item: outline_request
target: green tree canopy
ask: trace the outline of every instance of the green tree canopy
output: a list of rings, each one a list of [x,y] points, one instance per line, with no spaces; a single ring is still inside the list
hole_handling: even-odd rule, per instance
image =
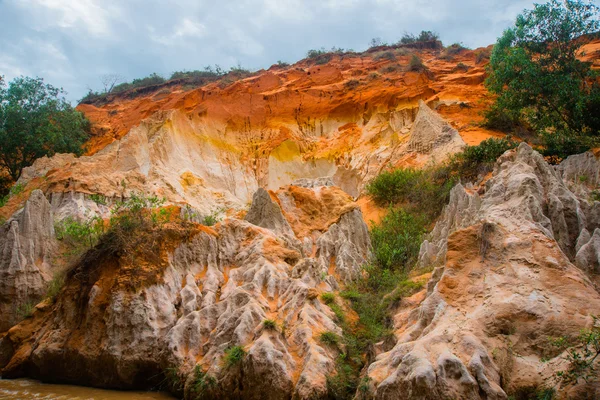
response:
[[[89,122],[82,113],[75,110],[64,98],[65,91],[44,83],[42,78],[19,77],[10,82],[8,86],[0,80],[0,166],[6,170],[12,179],[16,181],[20,176],[22,169],[30,165],[38,158],[44,156],[50,156],[62,152],[74,153],[80,155],[83,151],[82,147],[89,136]]]
[[[597,134],[600,130],[600,90],[596,74],[591,68],[591,64],[580,60],[583,37],[597,32],[600,26],[598,21],[599,9],[590,2],[575,0],[552,0],[542,5],[536,4],[533,10],[526,10],[517,17],[515,26],[506,30],[495,45],[490,59],[490,75],[486,82],[488,89],[499,96],[488,117],[501,114],[515,121],[521,121],[539,133],[544,134],[551,132],[568,135],[582,135]]]

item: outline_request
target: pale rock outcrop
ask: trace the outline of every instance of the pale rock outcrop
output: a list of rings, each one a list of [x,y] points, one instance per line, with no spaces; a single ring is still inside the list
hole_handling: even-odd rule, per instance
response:
[[[585,153],[569,156],[555,168],[571,191],[579,196],[589,196],[589,188],[597,188],[600,183],[600,162],[591,151]]]
[[[441,162],[451,154],[461,151],[466,145],[456,129],[455,129],[447,122],[442,119],[436,112],[431,109],[421,100],[419,103],[419,110],[410,132],[410,137],[408,143],[408,151],[420,153],[424,153],[430,155],[430,162]]]
[[[245,220],[253,224],[270,230],[276,234],[281,236],[291,246],[301,251],[301,243],[295,236],[289,222],[285,219],[279,206],[271,197],[268,191],[260,187],[253,196],[251,207],[246,215]]]
[[[568,189],[560,175],[526,144],[521,144],[517,149],[506,153],[498,160],[492,178],[488,180],[482,195],[458,185],[452,191],[450,202],[428,240],[422,244],[420,259],[421,266],[437,265],[428,286],[427,295],[420,305],[411,312],[405,311],[395,319],[397,344],[391,351],[380,354],[367,370],[371,381],[371,395],[378,399],[506,399],[507,395],[521,388],[552,387],[557,385],[555,371],[566,368],[565,360],[552,349],[547,337],[576,337],[581,328],[591,326],[591,316],[600,313],[600,295],[584,272],[572,263],[587,271],[597,268],[599,231],[590,237],[588,230],[600,221],[588,211],[587,201],[579,198]],[[598,173],[592,168],[587,172]]]
[[[185,385],[183,393],[193,399],[198,367],[216,382],[207,389],[214,398],[280,399],[294,398],[303,399],[322,397],[326,392],[326,377],[334,372],[338,351],[319,342],[319,333],[327,331],[343,334],[331,309],[320,301],[319,293],[339,287],[343,280],[355,275],[368,255],[370,244],[366,226],[357,207],[340,206],[333,209],[338,215],[319,216],[326,210],[313,209],[316,220],[332,222],[317,227],[323,230],[313,242],[314,250],[305,256],[281,236],[285,234],[298,241],[284,213],[268,192],[261,189],[256,194],[246,220],[226,219],[212,228],[200,227],[193,234],[185,233],[173,244],[173,234],[162,244],[160,260],[141,257],[133,261],[103,252],[97,257],[83,262],[70,275],[56,302],[10,330],[0,342],[3,377],[27,376],[98,386],[124,388],[153,386],[163,381],[165,371],[174,371]],[[322,190],[333,204],[346,205],[348,194],[318,182],[305,182],[305,188],[287,187],[281,191],[302,190],[302,195],[317,199]],[[238,365],[228,366],[224,359],[226,350],[233,346],[242,346],[247,354]],[[277,329],[267,329],[262,322],[268,319],[276,321]]]
[[[27,201],[25,207],[0,227],[0,316],[0,332],[7,330],[21,318],[20,314],[25,306],[35,304],[45,292],[45,285],[52,277],[51,259],[56,247],[53,217],[50,204],[40,190],[34,190]]]

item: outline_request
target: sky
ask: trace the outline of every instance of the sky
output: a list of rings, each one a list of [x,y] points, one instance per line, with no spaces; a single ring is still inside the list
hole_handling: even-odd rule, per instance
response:
[[[532,8],[533,1],[515,0],[275,0],[0,0],[0,74],[8,81],[20,75],[42,77],[47,82],[68,91],[67,98],[74,103],[91,89],[102,89],[101,76],[115,73],[129,81],[155,72],[168,78],[173,71],[202,69],[207,65],[217,64],[226,69],[237,64],[252,70],[267,68],[279,60],[291,63],[304,58],[309,49],[338,47],[360,51],[365,50],[372,38],[379,37],[385,42],[394,43],[406,32],[417,33],[424,29],[438,32],[446,45],[461,41],[466,47],[475,48],[492,44],[524,8]]]

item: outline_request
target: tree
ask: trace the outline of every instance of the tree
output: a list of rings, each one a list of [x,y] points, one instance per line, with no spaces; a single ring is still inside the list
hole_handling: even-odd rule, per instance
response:
[[[104,93],[110,93],[116,85],[122,82],[123,82],[123,78],[121,75],[112,73],[108,74],[102,75],[100,79],[102,84],[104,88]]]
[[[541,135],[565,136],[570,137],[596,135],[600,130],[600,89],[590,63],[578,60],[585,36],[597,32],[600,27],[598,19],[599,9],[590,2],[578,0],[552,0],[542,5],[536,4],[532,10],[526,10],[517,17],[514,27],[507,29],[498,40],[493,50],[490,61],[490,75],[486,82],[487,89],[499,96],[488,114],[488,123],[493,119],[505,121],[508,127],[511,121],[520,121]]]
[[[44,156],[51,156],[58,152],[70,152],[79,155],[83,152],[82,146],[89,136],[89,121],[79,112],[75,110],[64,98],[65,91],[44,83],[42,78],[19,77],[10,82],[7,87],[5,83],[0,82],[0,164],[15,182],[20,176],[22,169],[30,165],[38,158]]]
[[[370,48],[384,46],[385,44],[380,37],[375,37],[374,39],[373,37],[369,43],[369,46]]]

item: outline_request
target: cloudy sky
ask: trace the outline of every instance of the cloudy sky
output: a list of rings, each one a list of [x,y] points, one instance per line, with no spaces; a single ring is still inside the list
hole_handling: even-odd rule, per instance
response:
[[[199,69],[208,64],[218,64],[226,69],[238,63],[249,69],[267,68],[278,60],[293,62],[303,58],[309,49],[338,47],[364,50],[373,36],[394,43],[406,32],[418,32],[424,29],[438,32],[445,44],[460,42],[472,48],[491,44],[524,8],[531,8],[533,1],[517,0],[272,0],[0,0],[0,74],[8,80],[20,75],[37,76],[68,91],[68,98],[74,101],[82,97],[89,89],[101,89],[100,75],[116,72],[128,80],[155,72],[167,77],[174,71]]]

